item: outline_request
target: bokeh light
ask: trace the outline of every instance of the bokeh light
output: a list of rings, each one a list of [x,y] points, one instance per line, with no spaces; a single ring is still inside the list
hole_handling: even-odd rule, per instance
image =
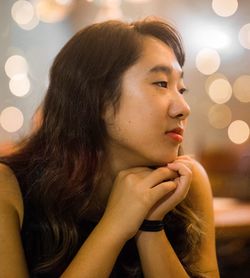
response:
[[[11,78],[15,75],[20,74],[27,74],[28,70],[28,65],[26,60],[23,56],[19,55],[14,55],[10,57],[9,57],[6,62],[5,65],[5,71],[8,77]]]
[[[232,95],[232,88],[228,80],[224,79],[217,79],[213,81],[209,87],[208,92],[209,96],[211,99],[213,101],[218,104],[222,104],[228,102]]]
[[[23,113],[17,108],[12,106],[6,108],[1,112],[0,117],[0,123],[3,129],[11,133],[18,131],[23,125],[24,121]]]
[[[241,102],[250,102],[250,75],[243,75],[236,79],[233,85],[233,93],[236,99],[237,99]]]
[[[11,14],[13,19],[17,24],[22,25],[28,24],[32,19],[34,16],[35,11],[33,6],[30,2],[23,0],[17,0],[13,5],[11,10]]]
[[[217,51],[213,49],[207,48],[205,48],[200,51],[199,52],[196,57],[196,66],[198,70],[202,73],[206,75],[209,75],[217,71],[220,65],[220,57]]]
[[[9,86],[11,93],[15,95],[15,96],[22,97],[26,95],[29,92],[30,88],[30,81],[28,77],[26,75],[22,74],[17,74],[19,75],[16,75],[12,78],[11,79],[9,83]]]
[[[236,0],[213,0],[212,3],[212,7],[215,13],[219,15],[219,16],[226,17],[233,15],[237,10],[238,8],[238,1]]]
[[[222,129],[226,127],[230,124],[232,118],[232,114],[231,110],[227,105],[223,104],[215,104],[209,109],[208,116],[209,123],[215,128],[220,129]]]
[[[146,3],[152,0],[126,0],[126,2],[129,2],[134,4],[141,3]]]
[[[73,1],[66,1],[60,0],[62,1],[42,0],[38,0],[37,4],[36,5],[36,11],[40,20],[47,23],[53,23],[64,20],[69,14],[71,12],[73,5]]]
[[[240,43],[244,48],[249,49],[250,49],[250,23],[245,25],[240,29],[239,34],[239,39]]]
[[[228,128],[228,136],[231,141],[236,144],[241,144],[245,142],[249,137],[250,132],[249,127],[247,123],[241,120],[237,120],[233,122],[232,122]]]
[[[55,0],[56,3],[60,5],[71,5],[73,1],[74,0]]]
[[[32,19],[26,24],[19,24],[19,27],[25,30],[29,31],[35,28],[39,23],[39,19],[36,14],[35,12],[34,15]]]
[[[208,77],[205,82],[205,89],[208,94],[210,86],[216,79],[223,79],[227,80],[227,77],[223,74],[219,72],[217,72],[213,74]]]
[[[120,21],[123,17],[123,14],[121,8],[121,0],[109,0],[107,1],[101,2],[101,4],[98,12],[94,20],[94,22],[101,22],[106,20],[115,19],[120,19]]]
[[[220,30],[217,26],[197,26],[197,31],[195,31],[195,35],[194,37],[197,42],[197,44],[203,46],[201,47],[206,47],[219,49],[224,48],[229,46],[231,42],[231,40],[229,36],[224,30]]]

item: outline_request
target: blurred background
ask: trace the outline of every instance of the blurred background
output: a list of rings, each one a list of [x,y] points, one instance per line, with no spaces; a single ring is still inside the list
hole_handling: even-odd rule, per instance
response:
[[[185,75],[184,79],[189,91],[186,97],[192,111],[185,137],[184,149],[186,153],[194,155],[205,167],[209,175],[213,191],[218,255],[221,277],[250,277],[250,138],[249,134],[250,118],[250,0],[203,0],[93,0],[0,0],[0,153],[8,152],[11,148],[11,144],[29,132],[35,123],[34,113],[44,97],[48,83],[48,72],[55,56],[68,39],[78,30],[91,23],[109,19],[121,19],[129,21],[152,15],[166,19],[176,26],[182,35],[186,52]]]

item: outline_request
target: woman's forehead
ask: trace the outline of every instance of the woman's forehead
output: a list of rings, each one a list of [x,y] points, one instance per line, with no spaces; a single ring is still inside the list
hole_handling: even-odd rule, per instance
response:
[[[161,72],[167,75],[169,75],[175,72],[179,74],[182,79],[183,73],[180,65],[175,55],[173,50],[167,45],[163,42],[158,39],[149,36],[145,36],[144,40],[141,54],[139,58],[133,67],[143,72],[148,75]]]

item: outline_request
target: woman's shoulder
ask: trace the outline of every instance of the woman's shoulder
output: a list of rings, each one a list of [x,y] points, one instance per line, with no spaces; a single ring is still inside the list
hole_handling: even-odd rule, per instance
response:
[[[202,210],[207,210],[211,209],[213,200],[211,183],[210,182],[208,175],[205,169],[201,163],[195,159],[193,158],[189,158],[192,162],[192,180],[188,196],[191,200],[194,205],[197,206],[197,209]]]
[[[192,156],[186,155],[184,155],[180,158],[184,161],[186,160],[190,166],[192,170],[192,185],[194,185],[194,186],[196,190],[201,189],[201,190],[205,188],[203,187],[208,187],[206,188],[211,189],[210,181],[209,180],[208,175],[203,165],[196,159]],[[192,186],[191,187],[192,190]]]
[[[194,159],[192,159],[193,163],[193,180],[197,182],[201,182],[206,184],[206,185],[210,187],[210,183],[209,180],[208,175],[204,167],[198,160]]]
[[[17,180],[15,175],[11,169],[6,165],[2,163],[0,163],[0,201],[2,209],[4,210],[6,209],[14,211],[18,214],[20,225],[21,226],[22,225],[24,209],[23,206],[23,201],[21,191]],[[0,213],[1,215],[1,210]]]

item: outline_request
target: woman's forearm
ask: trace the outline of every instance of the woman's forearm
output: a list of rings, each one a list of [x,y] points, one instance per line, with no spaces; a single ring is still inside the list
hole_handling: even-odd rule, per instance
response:
[[[102,278],[109,277],[110,273],[111,273],[116,260],[122,248],[126,241],[123,237],[121,233],[117,232],[117,230],[104,220],[101,220],[79,250],[77,254],[72,261],[61,277],[64,278],[71,278],[69,277],[78,278]]]
[[[183,278],[189,277],[177,256],[166,236],[164,231],[152,232],[143,232],[139,231],[136,237],[137,246],[139,254],[144,275],[145,278],[159,278],[174,277]]]

